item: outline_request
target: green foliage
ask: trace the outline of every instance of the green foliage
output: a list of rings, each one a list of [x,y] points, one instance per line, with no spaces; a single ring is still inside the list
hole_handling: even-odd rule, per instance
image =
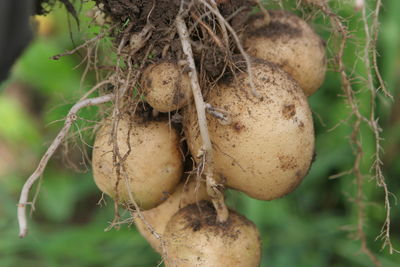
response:
[[[111,200],[107,198],[107,206],[100,207],[96,204],[101,197],[89,173],[80,173],[66,169],[59,152],[46,172],[42,181],[35,212],[30,220],[30,233],[27,238],[20,240],[17,235],[16,206],[20,188],[37,163],[50,139],[54,137],[62,123],[48,124],[53,121],[63,119],[72,103],[89,86],[80,83],[83,67],[75,68],[83,58],[77,55],[64,57],[57,61],[49,60],[50,57],[73,47],[69,38],[65,10],[56,9],[54,19],[58,31],[51,37],[38,37],[31,45],[17,64],[10,80],[2,84],[2,89],[17,81],[28,85],[45,98],[43,102],[45,113],[33,114],[3,90],[0,94],[0,156],[3,149],[14,158],[9,167],[0,161],[0,266],[156,266],[160,258],[148,245],[133,226],[123,225],[120,230],[103,231],[113,218],[113,206]],[[356,190],[353,175],[347,175],[334,179],[328,179],[329,176],[349,170],[354,159],[347,139],[351,132],[351,121],[346,121],[349,110],[341,94],[340,80],[336,72],[330,71],[322,89],[309,99],[314,115],[317,138],[316,147],[317,156],[309,175],[295,192],[284,198],[270,202],[257,201],[237,192],[228,191],[229,204],[257,224],[262,234],[263,246],[263,257],[262,266],[372,266],[371,262],[360,250],[360,241],[352,239],[357,221],[357,209],[353,201]],[[400,81],[400,22],[398,18],[399,0],[388,0],[383,3],[385,7],[380,18],[382,31],[378,46],[380,57],[378,63],[387,86],[398,101]],[[384,160],[388,184],[394,195],[399,196],[400,148],[400,122],[398,104],[381,97],[379,101],[379,120],[383,129],[385,155]],[[390,255],[386,250],[380,251],[381,241],[375,241],[384,220],[383,192],[375,186],[375,181],[367,179],[365,190],[368,201],[366,231],[369,246],[378,256],[384,267],[398,266],[399,254]],[[341,15],[348,18],[354,41],[349,44],[345,55],[346,65],[361,77],[365,77],[365,68],[360,58],[363,47],[358,46],[365,38],[359,14],[355,12],[350,4],[341,4]],[[363,127],[362,134],[365,153],[362,171],[368,175],[374,149],[374,143],[369,129]],[[392,241],[396,248],[400,248],[399,234],[400,214],[395,205],[392,216]],[[355,89],[360,91],[359,96],[362,112],[369,112],[369,99],[362,83],[355,83]],[[89,19],[83,18],[81,32],[73,34],[75,42],[79,43],[85,32],[92,36],[100,31],[96,26],[86,30]],[[328,21],[317,17],[315,25],[327,41],[331,33],[327,30]],[[85,118],[96,118],[97,109],[93,108],[80,114]],[[71,154],[78,164],[83,162],[76,146]],[[90,133],[84,133],[85,141],[90,144],[92,140]],[[83,121],[78,127],[87,125]],[[366,1],[372,5],[375,1]],[[343,121],[337,128],[333,127]]]

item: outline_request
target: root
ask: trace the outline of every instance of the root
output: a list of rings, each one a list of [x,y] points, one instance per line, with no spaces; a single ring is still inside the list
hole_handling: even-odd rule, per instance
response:
[[[218,185],[213,176],[214,175],[212,145],[209,135],[205,111],[206,108],[199,83],[191,46],[187,27],[182,17],[182,7],[176,19],[176,26],[181,42],[183,51],[186,56],[189,69],[189,75],[197,112],[198,120],[204,151],[205,163],[204,170],[206,177],[207,190],[212,199],[213,204],[217,212],[217,220],[220,222],[225,222],[229,215],[228,210],[225,204],[223,193],[218,190]]]
[[[232,36],[239,50],[245,61],[248,75],[249,75],[249,81],[252,95],[257,98],[259,99],[262,97],[258,92],[255,87],[253,79],[253,75],[251,65],[251,61],[250,57],[245,51],[236,32],[229,23],[221,14],[218,9],[215,8],[208,3],[204,0],[199,0],[202,4],[206,6],[217,18],[219,22],[223,24],[227,28],[229,32]]]
[[[115,192],[114,205],[114,218],[110,225],[107,229],[118,227],[126,221],[120,222],[119,210],[119,192],[118,190],[120,183],[124,183],[126,188],[130,188],[129,181],[125,164],[127,158],[132,152],[130,142],[131,131],[133,126],[129,125],[126,143],[128,150],[122,154],[119,148],[118,141],[118,127],[120,120],[128,107],[131,114],[136,114],[136,109],[140,102],[131,97],[128,97],[130,89],[135,88],[140,76],[140,72],[144,66],[153,46],[149,41],[153,33],[154,27],[148,20],[146,26],[138,33],[130,35],[130,31],[134,24],[130,24],[125,31],[118,46],[117,52],[118,58],[113,77],[112,76],[115,86],[114,90],[115,94],[114,103],[112,114],[112,129],[109,142],[112,144],[113,162],[117,178],[114,188]],[[131,191],[128,190],[129,201],[134,207],[125,207],[131,212],[132,216],[136,216],[142,221],[149,232],[160,242],[163,260],[167,257],[167,253],[165,243],[160,234],[156,232],[152,226],[145,219]],[[139,59],[138,66],[133,67],[132,60],[143,48],[146,52]],[[120,66],[123,60],[128,69],[123,71]],[[129,39],[129,46],[126,45]]]
[[[135,200],[130,190],[128,190],[129,198],[135,209],[135,212],[131,211],[132,216],[137,216],[143,222],[147,229],[160,243],[162,254],[161,252],[163,260],[167,259],[167,254],[166,245],[164,240],[161,235],[157,232],[155,230],[150,223],[148,223],[146,219],[144,217],[139,206]],[[124,161],[123,163],[122,161],[121,167],[124,175],[123,179],[127,188],[131,188]]]
[[[265,25],[268,25],[269,24],[271,19],[270,20],[270,15],[269,13],[262,3],[261,0],[256,0],[258,7],[259,5],[260,10],[263,14],[263,17]]]
[[[358,207],[357,235],[361,242],[361,249],[377,267],[381,266],[380,262],[368,247],[365,233],[363,229],[365,224],[364,220],[365,216],[364,197],[363,187],[364,177],[360,170],[360,163],[363,156],[363,150],[359,134],[361,122],[367,120],[360,112],[351,83],[346,72],[343,60],[345,47],[349,37],[347,28],[342,23],[339,17],[330,10],[328,6],[324,4],[321,9],[326,14],[330,16],[332,25],[334,25],[341,36],[342,39],[340,45],[339,52],[337,56],[339,70],[342,81],[342,85],[344,89],[347,101],[350,106],[354,116],[356,117],[356,121],[353,125],[353,133],[351,137],[351,142],[356,145],[355,154],[356,159],[353,164],[353,172],[356,178],[357,188],[357,193],[356,204]]]
[[[364,231],[365,219],[365,197],[363,189],[364,180],[364,176],[360,169],[360,164],[363,157],[363,151],[362,144],[358,137],[360,133],[360,127],[362,121],[358,120],[353,126],[353,132],[351,136],[352,141],[356,147],[356,157],[354,162],[352,171],[356,177],[357,193],[355,200],[355,202],[358,208],[357,221],[357,237],[361,242],[361,248],[362,252],[366,254],[370,259],[376,267],[380,267],[382,266],[380,262],[376,256],[369,248],[367,244],[367,239],[366,235]]]
[[[373,34],[373,37],[370,44],[371,45],[371,49],[373,64],[374,72],[379,82],[380,88],[386,97],[389,97],[393,101],[393,97],[387,89],[378,68],[377,59],[377,55],[376,44],[378,39],[379,27],[379,14],[382,3],[381,0],[377,0],[375,10],[373,14],[373,20],[371,30]]]
[[[390,240],[390,217],[391,205],[389,199],[389,192],[383,175],[382,166],[382,162],[380,155],[382,148],[380,142],[382,138],[380,136],[381,128],[379,127],[378,120],[375,115],[377,90],[375,89],[371,66],[370,51],[373,51],[372,56],[374,64],[374,71],[377,76],[381,88],[385,95],[392,98],[390,94],[386,89],[379,72],[376,62],[376,51],[375,46],[377,38],[377,31],[378,33],[377,25],[378,21],[377,20],[381,3],[377,0],[377,5],[374,14],[374,20],[372,30],[368,25],[365,5],[362,6],[362,20],[363,20],[367,43],[364,50],[364,62],[367,69],[367,85],[370,91],[370,112],[369,125],[374,135],[375,141],[375,147],[374,162],[372,168],[375,173],[374,176],[378,186],[383,188],[385,195],[385,200],[386,218],[379,237],[384,240],[383,249],[387,244],[390,253],[393,253],[393,247]],[[372,39],[369,31],[373,31],[374,36]]]
[[[232,122],[232,120],[230,116],[225,110],[214,107],[210,104],[209,103],[205,103],[206,111],[213,116],[218,119],[219,123],[222,125],[230,125]]]
[[[362,17],[366,38],[363,60],[367,70],[367,76],[366,85],[370,92],[370,113],[368,118],[361,114],[359,106],[355,96],[356,92],[352,88],[351,82],[346,72],[343,60],[344,55],[344,51],[347,41],[350,37],[347,29],[339,16],[332,12],[326,2],[312,3],[319,8],[322,12],[330,18],[332,25],[341,36],[341,40],[337,58],[338,70],[341,76],[343,89],[349,105],[352,111],[350,116],[354,116],[356,120],[353,124],[353,132],[350,139],[351,144],[355,146],[354,151],[355,159],[351,172],[356,176],[357,191],[356,204],[358,209],[357,228],[357,236],[361,243],[361,250],[368,256],[375,266],[382,266],[375,254],[368,248],[366,235],[364,231],[365,223],[365,197],[363,187],[365,178],[360,169],[360,163],[363,158],[363,150],[360,133],[360,128],[362,123],[368,124],[375,138],[375,146],[374,163],[372,168],[378,187],[382,187],[384,192],[386,215],[385,221],[380,234],[377,238],[383,238],[383,248],[388,245],[390,254],[395,251],[390,240],[390,213],[391,207],[389,199],[390,192],[389,191],[383,175],[382,166],[380,155],[382,149],[380,143],[381,139],[380,134],[381,130],[378,123],[375,112],[377,91],[374,84],[373,72],[374,70],[380,84],[380,88],[386,96],[391,98],[390,94],[386,89],[377,67],[376,58],[376,43],[378,31],[378,18],[381,1],[377,1],[372,28],[369,27],[366,11],[366,7],[364,1],[357,1],[356,6],[362,13]],[[373,63],[373,71],[371,68],[371,56]],[[373,34],[371,38],[371,29]]]
[[[85,107],[98,105],[112,101],[114,94],[109,94],[100,97],[84,99],[75,104],[70,110],[66,118],[64,126],[60,131],[42,158],[37,168],[27,180],[24,185],[21,192],[19,201],[18,206],[19,237],[23,238],[27,235],[28,229],[26,215],[26,206],[30,205],[34,208],[34,202],[28,202],[29,193],[31,188],[36,181],[41,177],[46,167],[49,160],[63,141],[67,135],[70,128],[77,119],[77,112],[81,109]]]
[[[191,16],[204,28],[214,41],[214,42],[218,47],[222,48],[223,46],[222,41],[220,39],[207,24],[203,22],[199,16],[193,13],[191,13]]]
[[[217,19],[221,28],[222,35],[224,40],[225,46],[228,52],[229,52],[229,38],[227,30],[224,21],[225,23],[225,19],[221,16],[217,16]],[[218,10],[217,4],[214,0],[210,0],[212,7],[216,10]]]
[[[71,55],[75,53],[81,49],[88,46],[88,45],[97,41],[105,37],[107,33],[108,33],[117,26],[117,24],[112,26],[111,27],[102,33],[99,34],[93,38],[88,40],[84,43],[71,50],[65,52],[61,54],[56,55],[51,57],[50,59],[57,60],[64,56]]]
[[[134,55],[135,54],[142,48],[146,45],[147,40],[151,37],[152,33],[152,29],[154,28],[154,25],[150,24],[145,24],[147,25],[143,28],[141,32],[134,34],[133,33],[130,39],[130,55]]]
[[[113,164],[117,171],[117,180],[115,186],[115,203],[119,202],[118,188],[120,181],[120,169],[129,155],[131,151],[129,136],[130,138],[131,125],[128,132],[128,140],[126,140],[128,148],[128,150],[122,157],[119,151],[118,141],[118,131],[117,131],[120,119],[123,113],[124,100],[127,95],[128,90],[132,85],[136,84],[139,78],[139,72],[143,67],[148,54],[152,48],[152,45],[149,46],[142,62],[139,68],[133,71],[131,60],[132,55],[131,52],[126,60],[128,66],[128,70],[127,74],[121,74],[127,76],[124,80],[119,77],[120,68],[121,54],[126,42],[126,34],[122,39],[118,47],[118,55],[120,55],[116,68],[116,84],[118,80],[123,81],[122,86],[117,86],[115,89],[115,99],[112,117],[112,130],[109,141],[113,143]],[[132,49],[137,49],[138,46],[142,47],[146,42],[152,33],[150,30],[153,26],[147,24],[143,30],[134,38],[135,43]],[[118,206],[117,204],[115,207],[115,215],[114,221],[119,221]],[[135,114],[136,106],[135,108],[134,112]]]

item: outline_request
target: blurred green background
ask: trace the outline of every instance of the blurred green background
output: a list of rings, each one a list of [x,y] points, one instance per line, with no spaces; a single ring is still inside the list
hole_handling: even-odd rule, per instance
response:
[[[89,151],[93,137],[89,131],[84,131],[81,140],[68,147],[68,153],[57,152],[46,170],[37,200],[36,210],[29,221],[30,233],[25,239],[19,239],[16,217],[16,206],[23,183],[33,170],[52,139],[62,126],[62,120],[72,105],[94,82],[94,75],[90,73],[86,81],[80,82],[84,66],[80,65],[82,55],[67,56],[55,61],[48,58],[74,47],[71,37],[77,44],[99,32],[99,28],[90,23],[90,19],[84,16],[85,10],[93,4],[83,6],[80,31],[62,7],[57,6],[45,19],[40,19],[41,27],[38,35],[16,64],[9,79],[0,85],[0,266],[156,266],[160,258],[132,226],[124,225],[118,230],[104,231],[113,218],[113,207],[111,199],[107,199],[107,206],[99,207],[97,203],[101,196],[93,181],[88,161],[82,155],[82,151]],[[351,169],[354,158],[348,140],[351,130],[352,119],[331,130],[334,126],[348,117],[349,110],[341,93],[340,81],[336,72],[330,71],[322,88],[309,99],[314,114],[317,138],[316,145],[317,157],[309,174],[298,189],[287,197],[269,202],[258,201],[232,191],[228,192],[229,205],[256,223],[262,233],[263,247],[263,266],[373,266],[367,256],[360,251],[360,241],[354,239],[357,220],[357,208],[354,202],[356,187],[354,177],[349,175],[329,180],[329,176]],[[378,63],[383,77],[395,100],[391,101],[380,96],[377,103],[379,121],[382,128],[384,155],[384,170],[389,188],[393,194],[392,225],[391,237],[395,248],[400,249],[400,209],[395,204],[395,196],[400,197],[400,21],[398,13],[400,9],[400,0],[385,0],[380,18],[381,28],[378,50],[380,55]],[[361,134],[365,153],[362,163],[362,170],[366,175],[365,189],[367,200],[367,212],[365,230],[370,248],[376,253],[383,266],[400,266],[400,254],[388,254],[387,249],[381,250],[382,241],[374,240],[379,233],[385,217],[383,193],[369,176],[374,144],[371,132],[364,126]],[[369,103],[368,92],[364,85],[365,69],[361,60],[365,36],[359,12],[354,12],[353,1],[344,1],[335,7],[341,16],[348,18],[353,40],[347,47],[345,58],[348,69],[354,77],[354,88],[359,91],[358,96],[363,112],[368,112]],[[91,108],[79,113],[83,120],[74,126],[74,130],[90,126],[98,117],[98,108]],[[328,20],[317,16],[314,26],[329,44],[331,39]],[[291,1],[288,6],[293,8],[296,4]],[[366,1],[373,7],[376,1]]]

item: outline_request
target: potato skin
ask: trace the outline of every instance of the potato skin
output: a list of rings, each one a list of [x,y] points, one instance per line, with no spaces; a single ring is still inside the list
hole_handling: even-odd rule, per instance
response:
[[[202,201],[198,205],[194,204],[188,206],[175,213],[167,225],[165,231],[165,237],[167,250],[166,267],[224,267],[228,266],[243,267],[259,267],[261,256],[261,244],[260,235],[255,225],[246,218],[231,210],[227,221],[222,224],[216,222],[216,213],[210,202]]]
[[[165,201],[155,208],[141,212],[145,219],[162,238],[167,224],[170,219],[179,209],[202,200],[209,200],[205,185],[202,181],[199,185],[199,188],[195,188],[197,184],[195,180],[192,180],[187,183],[183,181],[177,187],[174,193]],[[160,241],[149,231],[141,219],[134,215],[134,221],[138,230],[146,239],[153,248],[156,251],[161,254],[162,252]]]
[[[141,83],[147,102],[155,109],[161,112],[170,112],[181,108],[189,103],[192,97],[192,93],[189,78],[187,73],[183,74],[177,64],[172,62],[163,61],[158,63],[153,64],[147,67],[143,73]]]
[[[212,90],[209,94],[207,102],[216,108],[224,110],[231,118],[232,124],[223,126],[214,116],[207,114],[207,119],[210,137],[213,147],[215,175],[224,178],[228,187],[241,191],[254,198],[262,200],[272,200],[283,196],[294,190],[299,184],[307,173],[312,161],[314,149],[314,132],[311,112],[305,95],[296,82],[285,72],[272,63],[260,62],[252,64],[253,80],[256,89],[263,98],[257,99],[251,96],[249,85],[249,79],[247,73],[243,73],[237,76],[236,82],[221,84]],[[189,106],[185,113],[185,134],[192,155],[197,155],[201,145],[195,109]]]
[[[149,209],[154,207],[164,201],[169,193],[173,192],[181,177],[183,169],[183,163],[181,154],[179,150],[179,136],[175,130],[170,128],[167,121],[159,122],[153,121],[143,122],[138,118],[130,118],[126,116],[119,121],[117,137],[120,154],[123,155],[128,151],[128,132],[129,132],[129,142],[131,150],[125,161],[126,173],[129,183],[128,187],[123,171],[121,169],[121,178],[118,184],[118,202],[130,204],[129,190],[139,206],[143,209]],[[112,125],[110,120],[106,120],[100,130],[97,134],[93,150],[92,163],[94,179],[100,190],[114,198],[116,197],[116,192],[115,187],[117,180],[116,170],[113,165],[113,144],[109,143]],[[130,131],[129,130],[130,122],[132,127]]]
[[[250,55],[276,64],[290,74],[299,84],[306,94],[308,96],[312,95],[322,84],[324,80],[327,66],[327,62],[324,42],[305,21],[290,12],[281,10],[269,10],[271,21],[266,27],[261,14],[255,15],[249,19],[249,31],[247,31],[243,41],[245,47]]]

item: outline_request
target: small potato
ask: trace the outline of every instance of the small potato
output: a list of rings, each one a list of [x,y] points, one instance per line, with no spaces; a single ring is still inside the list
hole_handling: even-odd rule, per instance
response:
[[[160,62],[147,67],[143,73],[141,83],[147,102],[155,109],[161,112],[170,112],[179,109],[188,104],[192,97],[192,93],[188,74],[182,72],[177,64],[170,62]]]
[[[202,200],[209,200],[205,185],[202,181],[197,189],[195,180],[192,180],[187,183],[183,182],[179,184],[174,193],[164,202],[158,206],[150,210],[141,212],[145,219],[162,238],[167,224],[170,219],[179,209]],[[161,254],[162,250],[160,240],[155,237],[148,229],[147,227],[139,217],[134,216],[134,221],[139,231],[146,239],[153,248],[156,251]]]
[[[216,212],[210,202],[202,201],[199,205],[193,204],[181,209],[171,218],[166,227],[164,235],[165,237],[167,250],[166,267],[225,267],[229,266],[240,267],[259,267],[261,256],[261,244],[259,231],[253,223],[244,217],[231,210],[227,222],[221,224],[216,221]]]
[[[119,180],[113,162],[113,143],[109,143],[111,136],[112,125],[110,120],[106,120],[103,126],[97,134],[93,150],[92,164],[94,179],[100,190],[114,198],[118,195],[118,202],[128,204],[132,204],[132,197],[142,209],[150,209],[156,206],[165,200],[169,193],[174,191],[181,177],[183,170],[183,163],[182,156],[179,150],[179,136],[175,130],[169,127],[168,121],[160,122],[152,121],[146,122],[142,122],[140,118],[132,118],[125,116],[119,122],[117,130],[117,141],[119,152],[122,157],[130,150],[129,154],[124,162],[125,170],[121,167]]]
[[[262,14],[255,15],[250,18],[248,24],[249,29],[246,33],[243,42],[245,47],[250,55],[276,64],[290,74],[299,84],[308,97],[320,87],[324,80],[327,66],[327,62],[324,42],[305,21],[290,12],[281,10],[269,10],[270,18],[270,23],[266,26]]]
[[[305,94],[298,85],[288,74],[272,63],[259,62],[252,65],[253,80],[255,88],[262,98],[258,99],[251,96],[250,82],[247,73],[240,74],[230,83],[220,84],[209,93],[207,102],[230,117],[231,124],[227,125],[214,116],[207,114],[207,120],[210,137],[213,146],[214,166],[216,177],[221,177],[221,181],[226,180],[227,186],[245,193],[254,198],[262,200],[272,200],[283,196],[294,190],[300,183],[307,173],[312,161],[314,149],[314,133],[312,116]],[[201,139],[194,107],[188,106],[184,115],[185,136],[192,155],[196,158],[201,150]]]

